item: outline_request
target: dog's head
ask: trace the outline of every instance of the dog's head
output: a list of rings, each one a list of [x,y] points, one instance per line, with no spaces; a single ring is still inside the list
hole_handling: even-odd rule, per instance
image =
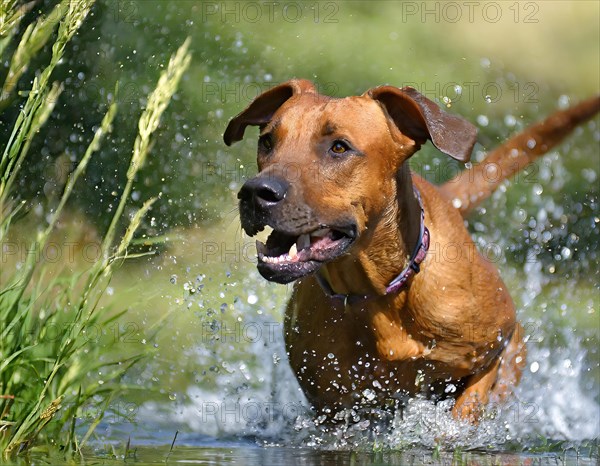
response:
[[[351,251],[351,246],[380,220],[391,201],[396,198],[396,173],[401,165],[429,139],[439,150],[460,161],[468,162],[476,136],[476,128],[461,118],[442,112],[438,106],[411,88],[377,87],[362,95],[338,99],[320,95],[308,80],[292,80],[271,89],[260,95],[242,112],[231,120],[223,136],[227,146],[242,139],[246,126],[260,126],[258,145],[258,175],[245,183],[238,194],[242,227],[251,237],[269,225],[273,230],[265,245],[257,241],[259,272],[270,281],[288,283],[318,270],[321,265]]]

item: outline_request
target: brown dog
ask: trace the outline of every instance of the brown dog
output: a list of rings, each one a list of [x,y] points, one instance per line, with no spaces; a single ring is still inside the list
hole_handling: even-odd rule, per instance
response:
[[[274,228],[265,245],[258,242],[258,269],[266,279],[280,283],[296,282],[285,316],[285,337],[291,365],[306,395],[318,412],[332,415],[344,408],[395,405],[400,398],[422,394],[435,397],[453,396],[456,400],[452,413],[474,420],[489,400],[501,401],[519,381],[525,361],[524,334],[516,321],[514,304],[495,267],[477,252],[460,216],[491,192],[482,180],[483,164],[473,168],[472,189],[460,182],[437,188],[409,171],[407,160],[429,139],[442,152],[460,161],[467,162],[476,139],[476,129],[464,119],[441,112],[438,106],[411,88],[377,87],[361,95],[338,99],[320,95],[308,80],[292,80],[263,93],[230,122],[223,137],[227,145],[242,139],[247,125],[261,126],[258,147],[259,174],[245,183],[239,193],[241,223],[251,237],[268,226]],[[597,99],[565,112],[553,127],[546,125],[537,136],[538,149],[531,148],[530,136],[516,145],[506,144],[490,155],[501,171],[508,153],[523,166],[567,134],[544,142],[559,129],[570,128],[598,111]]]

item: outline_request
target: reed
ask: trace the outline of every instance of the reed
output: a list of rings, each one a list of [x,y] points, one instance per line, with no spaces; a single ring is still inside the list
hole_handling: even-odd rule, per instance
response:
[[[178,82],[190,63],[189,43],[188,39],[172,57],[141,115],[126,182],[110,225],[104,233],[100,258],[85,269],[53,275],[47,264],[36,254],[28,254],[25,260],[7,274],[0,287],[0,448],[5,458],[27,451],[38,441],[57,446],[68,452],[78,451],[92,434],[110,403],[130,388],[123,381],[123,377],[131,367],[151,354],[141,350],[127,356],[107,356],[98,341],[91,340],[87,332],[91,328],[105,328],[127,311],[113,312],[103,299],[117,263],[128,257],[128,248],[138,228],[155,199],[150,199],[134,214],[123,230],[124,214],[134,180],[149,154],[152,135],[178,86]],[[16,201],[15,190],[24,162],[37,163],[29,151],[29,144],[47,121],[60,97],[63,84],[52,82],[52,72],[63,57],[66,46],[78,29],[94,4],[94,0],[62,1],[49,16],[38,18],[23,31],[10,61],[10,68],[0,96],[0,112],[12,104],[22,106],[8,141],[4,141],[0,166],[0,247],[4,247],[18,216],[28,203],[24,200]],[[53,233],[77,182],[81,179],[91,159],[112,127],[117,110],[117,88],[103,118],[81,158],[69,176],[59,201],[48,217],[48,225],[37,233],[28,250],[43,251]],[[0,0],[0,53],[5,53],[9,42],[15,38],[23,14],[30,5],[10,0]],[[14,95],[17,83],[35,54],[47,44],[57,26],[49,64],[36,75],[25,102]],[[82,411],[100,398],[104,403],[80,439],[75,420],[85,417]]]

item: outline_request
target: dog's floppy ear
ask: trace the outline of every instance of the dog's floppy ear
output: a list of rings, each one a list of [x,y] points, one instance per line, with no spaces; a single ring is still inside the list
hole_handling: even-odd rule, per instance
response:
[[[463,118],[443,112],[437,104],[427,98],[411,87],[398,88],[391,86],[381,86],[369,90],[365,94],[380,102],[390,117],[401,132],[419,144],[423,144],[428,139],[442,152],[461,162],[468,162],[474,145],[476,141],[477,128]]]
[[[225,144],[228,146],[242,139],[247,126],[258,126],[263,125],[269,122],[276,111],[283,103],[296,94],[305,93],[316,93],[313,83],[307,80],[298,79],[294,79],[281,84],[261,94],[254,99],[247,108],[232,119],[228,125],[223,136]]]

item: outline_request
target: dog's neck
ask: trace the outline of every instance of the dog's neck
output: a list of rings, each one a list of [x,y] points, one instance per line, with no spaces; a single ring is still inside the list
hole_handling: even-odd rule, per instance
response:
[[[415,195],[408,163],[404,163],[397,173],[396,180],[396,198],[391,200],[375,224],[370,225],[359,240],[366,242],[356,255],[351,254],[323,266],[320,272],[334,293],[342,295],[359,296],[381,296],[386,294],[386,289],[390,283],[407,265],[419,239],[421,220],[421,207]]]

